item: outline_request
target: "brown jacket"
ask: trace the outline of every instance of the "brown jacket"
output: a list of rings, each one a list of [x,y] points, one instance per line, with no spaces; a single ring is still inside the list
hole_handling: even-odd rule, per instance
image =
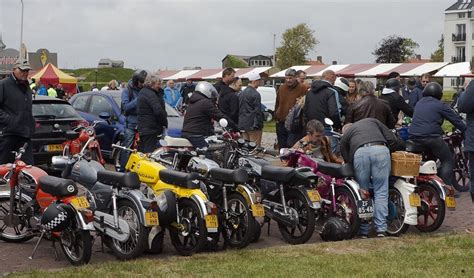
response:
[[[325,161],[330,162],[343,164],[343,160],[335,155],[331,150],[331,145],[329,141],[328,137],[324,136],[322,140],[321,152],[323,156]],[[305,151],[303,152],[312,151],[312,145],[309,141],[309,136],[307,135],[297,142],[292,148],[295,149],[299,149]],[[301,148],[300,140],[307,144],[305,147]]]
[[[275,116],[276,120],[280,122],[284,122],[288,114],[290,109],[296,104],[297,99],[307,94],[307,86],[298,83],[294,88],[290,88],[285,84],[281,85],[278,90],[277,93],[275,107]]]
[[[385,125],[390,129],[392,129],[395,127],[396,121],[393,116],[390,108],[387,103],[379,99],[373,95],[367,95],[362,98],[351,105],[348,110],[346,117],[346,123],[354,123],[362,119],[369,118],[373,118],[377,119]]]

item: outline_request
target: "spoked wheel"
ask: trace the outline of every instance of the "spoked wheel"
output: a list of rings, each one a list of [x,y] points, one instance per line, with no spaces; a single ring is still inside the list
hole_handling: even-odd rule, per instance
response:
[[[432,232],[438,229],[442,224],[445,218],[446,206],[445,202],[441,198],[439,194],[435,188],[429,184],[424,183],[418,185],[418,189],[421,200],[421,207],[418,208],[418,222],[417,229],[423,232]]]
[[[79,265],[86,264],[90,261],[92,250],[92,239],[89,231],[80,230],[72,227],[68,227],[68,228],[61,232],[60,239],[60,245],[63,252],[69,262],[73,265]]]
[[[207,232],[205,222],[201,215],[198,207],[196,203],[189,199],[180,199],[178,207],[178,216],[180,220],[179,227],[172,227],[170,230],[170,237],[173,245],[179,254],[186,256],[189,256],[201,250],[207,239]]]
[[[315,227],[315,214],[311,207],[310,208],[308,204],[306,198],[296,191],[290,190],[286,195],[286,205],[296,210],[298,214],[298,224],[294,227],[289,227],[279,223],[278,224],[279,229],[283,237],[288,243],[293,244],[302,244],[306,242],[310,239],[313,234]]]
[[[387,234],[394,236],[397,236],[405,232],[410,226],[404,223],[405,215],[405,209],[402,194],[395,188],[389,188],[389,219],[387,221]],[[391,216],[390,213],[391,210],[394,210],[395,215]]]
[[[455,161],[455,167],[454,171],[455,181],[453,185],[456,190],[460,192],[467,192],[470,188],[470,180],[469,167],[468,160],[465,155],[464,152],[462,152],[460,148],[455,149],[455,151],[456,155],[455,156],[456,163]]]
[[[0,239],[4,241],[9,242],[18,243],[27,241],[33,238],[34,234],[30,230],[27,225],[28,221],[28,216],[19,211],[21,205],[22,209],[26,206],[27,202],[23,197],[19,201],[17,197],[15,204],[13,219],[10,219],[9,213],[10,209],[10,201],[9,197],[5,197],[0,199]]]
[[[336,201],[338,205],[338,211],[336,212],[337,216],[341,218],[346,220],[350,227],[350,236],[353,237],[358,233],[361,221],[357,213],[357,205],[356,200],[353,193],[349,189],[345,187],[336,187],[335,192]]]
[[[120,171],[121,167],[120,161],[121,151],[120,149],[114,148],[113,149],[112,160],[114,164],[115,168],[117,172]],[[121,141],[118,141],[114,144],[118,145],[121,145]]]
[[[228,217],[224,220],[229,242],[229,245],[233,247],[242,248],[246,247],[251,241],[255,235],[255,228],[256,222],[251,212],[245,199],[241,194],[234,193],[229,195],[228,200]]]
[[[122,260],[126,260],[135,258],[142,254],[145,250],[147,246],[148,232],[145,226],[143,226],[140,222],[138,214],[138,210],[134,204],[127,200],[121,200],[117,205],[118,217],[124,220],[128,223],[130,232],[129,238],[125,242],[121,242],[115,239],[112,240],[111,248],[117,257]]]

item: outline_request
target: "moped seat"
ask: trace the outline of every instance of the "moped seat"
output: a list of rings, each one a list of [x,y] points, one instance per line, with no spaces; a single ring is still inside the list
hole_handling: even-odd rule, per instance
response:
[[[65,138],[69,140],[74,140],[78,138],[80,133],[78,132],[73,131],[71,130],[67,130],[65,134]]]
[[[418,154],[422,153],[427,152],[427,148],[420,144],[418,144],[415,142],[411,140],[407,140],[406,143],[406,151],[414,153],[418,153]]]
[[[235,170],[219,168],[213,168],[209,171],[211,179],[225,183],[233,183],[240,184],[244,183],[248,180],[248,176],[247,171],[241,168]]]
[[[109,185],[115,188],[120,188],[124,187],[132,189],[139,189],[141,184],[137,173],[131,172],[124,173],[105,170],[102,170],[97,172],[97,181],[107,185]]]
[[[265,166],[262,169],[262,173],[261,177],[264,179],[277,182],[286,183],[290,182],[291,180],[296,174],[297,173],[295,169],[290,167]]]
[[[39,185],[44,192],[52,195],[58,197],[64,197],[73,196],[77,194],[78,190],[77,186],[73,180],[60,178],[51,176],[44,176],[40,177],[38,181]]]
[[[167,169],[162,169],[164,170],[160,170],[159,174],[160,180],[166,183],[180,187],[190,189],[199,189],[201,184],[197,181],[201,179],[201,177],[196,173],[185,173]]]
[[[268,161],[262,158],[247,157],[246,159],[248,159],[248,160],[253,162],[258,165],[263,167],[264,166],[268,166],[272,164]]]
[[[347,164],[342,164],[332,163],[320,160],[317,161],[318,167],[318,171],[324,174],[337,178],[354,177],[354,174],[353,169],[351,164],[345,163]]]
[[[165,136],[164,141],[166,142],[166,146],[169,147],[190,147],[192,148],[193,146],[189,140],[184,138],[179,138],[167,136]]]

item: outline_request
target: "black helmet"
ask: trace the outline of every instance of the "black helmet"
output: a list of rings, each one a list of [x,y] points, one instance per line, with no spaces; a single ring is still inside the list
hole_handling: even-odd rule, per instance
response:
[[[132,76],[132,83],[134,86],[138,86],[140,82],[141,83],[144,83],[145,81],[146,75],[147,77],[147,72],[145,70],[141,70],[139,69],[135,71]]]
[[[58,202],[54,202],[49,205],[43,214],[41,218],[41,224],[46,230],[56,232],[64,230],[70,223],[74,217],[74,213],[73,209],[69,206],[63,203]]]
[[[386,88],[396,90],[394,91],[399,91],[401,87],[401,83],[398,79],[394,78],[393,78],[386,80],[385,86]]]
[[[441,85],[436,82],[429,82],[425,87],[423,91],[423,97],[429,96],[439,99],[437,100],[441,100],[443,95],[443,91]]]
[[[325,241],[338,241],[342,240],[349,239],[351,235],[351,233],[349,225],[346,220],[336,217],[332,216],[328,218],[324,224],[320,233],[320,237]]]

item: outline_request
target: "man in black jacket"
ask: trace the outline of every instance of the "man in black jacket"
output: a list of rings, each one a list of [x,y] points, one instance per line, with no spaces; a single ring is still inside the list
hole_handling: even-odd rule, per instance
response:
[[[378,237],[384,237],[387,229],[388,202],[389,178],[391,167],[390,152],[405,149],[404,142],[398,138],[384,125],[376,119],[370,118],[365,118],[353,124],[348,124],[344,126],[341,141],[341,152],[345,162],[352,163],[356,179],[364,193],[365,197],[369,196],[368,190],[373,188],[374,194],[374,224]],[[368,224],[364,223],[360,227],[359,234],[364,237],[367,237],[369,233],[369,228]]]
[[[22,159],[25,163],[33,165],[33,158],[30,138],[33,134],[35,129],[35,121],[32,114],[32,91],[29,86],[28,79],[28,74],[31,68],[27,60],[19,58],[14,66],[13,73],[8,77],[0,81],[0,164],[11,163],[15,160],[12,151],[18,151],[26,142],[28,145]]]
[[[138,130],[140,138],[140,151],[146,153],[154,152],[158,145],[158,136],[163,133],[168,124],[167,120],[167,116],[164,99],[164,92],[160,85],[162,81],[157,73],[153,73],[146,76],[144,86],[140,91],[138,95],[137,104],[138,126]]]
[[[184,119],[182,133],[182,137],[187,139],[197,148],[203,148],[208,146],[204,138],[213,134],[214,134],[213,124],[213,120],[218,121],[222,118],[226,118],[229,123],[229,126],[233,129],[237,128],[234,122],[226,116],[217,108],[215,104],[218,94],[216,88],[208,82],[202,81],[197,84],[194,92],[190,98],[188,107]]]
[[[249,75],[249,83],[246,89],[242,91],[238,97],[239,108],[239,112],[240,110],[238,124],[239,130],[244,130],[243,137],[245,139],[254,142],[259,146],[261,145],[262,135],[262,131],[264,123],[263,114],[261,110],[261,96],[257,89],[258,87],[262,85],[263,81],[258,73],[253,73]]]
[[[222,80],[218,81],[214,86],[218,93],[218,108],[227,116],[237,123],[238,119],[238,97],[233,89],[229,86],[235,79],[235,70],[231,68],[225,68],[222,73]]]
[[[386,85],[382,92],[382,94],[379,98],[387,102],[391,108],[392,114],[396,121],[398,121],[398,116],[401,110],[407,117],[413,117],[414,108],[408,105],[405,101],[401,95],[400,96],[401,83],[397,78],[387,79]]]

